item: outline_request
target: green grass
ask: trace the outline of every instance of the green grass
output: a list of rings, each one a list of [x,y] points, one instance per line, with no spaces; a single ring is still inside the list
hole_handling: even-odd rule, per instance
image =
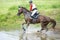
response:
[[[0,0],[0,30],[3,30],[1,29],[6,30],[13,30],[18,29],[18,31],[21,27],[21,23],[22,24],[24,20],[24,16],[22,15],[18,17],[16,14],[17,14],[18,10],[18,6],[22,6],[27,8],[29,11],[29,0]],[[40,13],[40,14],[48,16],[55,19],[56,21],[60,22],[60,0],[33,0],[33,1],[36,5],[38,9],[38,10]]]

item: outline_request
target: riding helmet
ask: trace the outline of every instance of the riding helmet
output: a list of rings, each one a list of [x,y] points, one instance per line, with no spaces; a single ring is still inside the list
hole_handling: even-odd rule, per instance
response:
[[[32,1],[29,1],[29,3],[32,3]]]

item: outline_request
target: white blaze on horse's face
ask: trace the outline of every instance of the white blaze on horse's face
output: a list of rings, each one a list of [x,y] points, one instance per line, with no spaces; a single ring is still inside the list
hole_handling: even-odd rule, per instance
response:
[[[18,11],[17,15],[19,16],[22,12],[22,8],[19,8]]]
[[[21,8],[17,9],[20,10],[20,9]]]

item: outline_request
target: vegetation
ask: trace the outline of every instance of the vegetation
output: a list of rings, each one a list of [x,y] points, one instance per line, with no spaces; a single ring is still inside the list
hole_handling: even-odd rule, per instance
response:
[[[24,20],[24,16],[22,15],[18,17],[16,14],[17,14],[18,10],[18,6],[22,6],[27,8],[29,11],[29,0],[0,0],[0,30],[3,30],[1,29],[5,30],[9,30],[20,29],[21,28],[21,24],[22,24]],[[45,15],[50,17],[54,19],[58,22],[60,22],[60,0],[33,0],[33,1],[36,5],[38,9],[38,11],[39,11],[41,15]]]

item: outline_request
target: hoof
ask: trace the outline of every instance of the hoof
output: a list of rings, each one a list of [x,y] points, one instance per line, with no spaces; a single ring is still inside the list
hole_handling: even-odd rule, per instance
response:
[[[36,32],[41,32],[39,30]]]
[[[41,32],[41,29],[40,31],[38,30],[37,32]]]

